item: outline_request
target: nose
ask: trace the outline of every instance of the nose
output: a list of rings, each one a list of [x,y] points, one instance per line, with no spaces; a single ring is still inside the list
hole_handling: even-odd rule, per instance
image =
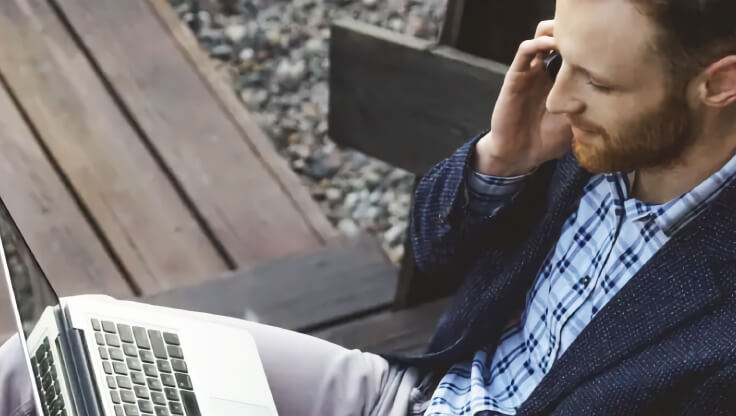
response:
[[[584,106],[583,102],[575,97],[574,93],[565,62],[563,62],[552,87],[547,97],[545,105],[548,112],[554,114],[579,113],[584,110]]]

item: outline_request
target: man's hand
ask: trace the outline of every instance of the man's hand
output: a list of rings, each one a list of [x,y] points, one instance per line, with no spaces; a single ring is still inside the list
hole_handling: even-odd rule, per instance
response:
[[[554,20],[539,22],[534,39],[523,41],[506,75],[492,115],[490,132],[476,144],[475,169],[481,173],[496,176],[515,176],[530,172],[542,163],[559,157],[571,149],[572,131],[563,115],[547,113],[545,102],[554,83],[545,72],[543,60],[553,50],[557,49],[554,37]]]

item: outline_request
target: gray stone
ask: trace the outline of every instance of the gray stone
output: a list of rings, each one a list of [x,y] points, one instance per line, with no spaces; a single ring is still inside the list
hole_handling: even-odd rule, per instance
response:
[[[358,235],[360,233],[360,229],[355,222],[351,219],[347,218],[344,218],[338,222],[337,227],[342,233],[349,237],[353,237]]]
[[[326,197],[328,201],[334,202],[339,201],[342,197],[342,192],[340,189],[331,187],[331,188],[326,189],[325,194]]]
[[[219,44],[211,49],[211,54],[215,57],[222,59],[228,59],[231,57],[233,49],[230,45],[226,44]]]

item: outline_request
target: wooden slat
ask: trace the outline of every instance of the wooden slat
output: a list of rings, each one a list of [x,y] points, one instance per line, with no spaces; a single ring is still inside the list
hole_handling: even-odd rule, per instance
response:
[[[234,92],[230,72],[219,70],[217,66],[201,48],[197,40],[185,22],[180,19],[167,0],[148,0],[164,25],[175,38],[191,62],[198,70],[205,81],[251,144],[255,153],[261,158],[265,166],[274,174],[276,179],[292,199],[308,223],[323,240],[332,241],[339,235],[308,191],[291,169],[285,159],[275,152],[273,143],[265,134]]]
[[[407,170],[421,174],[489,125],[492,112],[507,69],[505,65],[472,56],[453,49],[352,20],[339,20],[332,25],[330,52],[330,88],[329,135],[338,143],[355,148]]]
[[[397,271],[372,237],[365,236],[354,240],[349,240],[341,247],[323,248],[306,255],[293,256],[268,264],[258,266],[250,270],[231,273],[225,278],[197,286],[180,289],[143,299],[147,303],[249,319],[290,329],[302,330],[389,306],[393,299],[397,278]]]
[[[108,255],[62,182],[58,177],[3,87],[0,87],[0,178],[0,195],[10,211],[41,266],[45,270],[56,289],[63,295],[70,295],[95,292],[119,296],[130,296],[133,292]],[[0,319],[0,334],[15,331],[15,324],[11,314],[3,313]],[[5,279],[1,278],[0,303],[9,307]]]
[[[0,3],[0,68],[12,90],[58,164],[97,223],[125,268],[143,293],[154,293],[164,289],[208,279],[227,269],[225,263],[188,209],[97,77],[94,71],[45,0],[13,0]]]
[[[394,312],[385,312],[311,333],[313,335],[344,346],[348,348],[353,348],[376,353],[394,353],[417,354],[422,352],[434,331],[437,322],[448,303],[446,298],[412,308]]]
[[[555,2],[547,0],[491,1],[485,0],[463,0],[462,16],[453,16],[459,19],[457,36],[453,45],[460,50],[477,56],[508,64],[512,62],[520,44],[523,40],[533,38],[537,24],[543,20],[554,18]]]
[[[249,139],[239,128],[180,50],[178,44],[161,24],[146,0],[55,0],[126,106],[143,130],[224,248],[240,268],[295,252],[313,249],[322,245],[324,241],[305,220],[296,205],[251,146]]]

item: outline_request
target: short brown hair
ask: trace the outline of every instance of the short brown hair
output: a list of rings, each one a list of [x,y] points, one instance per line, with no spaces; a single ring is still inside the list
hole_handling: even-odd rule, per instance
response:
[[[726,56],[736,53],[736,0],[629,0],[646,16],[650,18],[657,25],[658,35],[651,46],[654,52],[661,55],[675,85],[683,85],[712,63]]]

